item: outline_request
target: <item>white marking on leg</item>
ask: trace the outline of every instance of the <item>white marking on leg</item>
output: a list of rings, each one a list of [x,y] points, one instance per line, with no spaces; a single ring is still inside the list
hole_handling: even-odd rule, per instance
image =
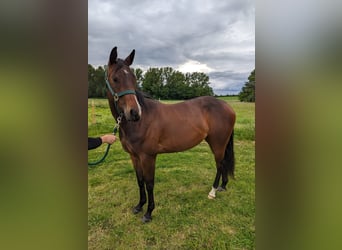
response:
[[[210,199],[214,199],[216,197],[216,193],[217,189],[216,190],[213,186],[210,192],[209,191],[208,198]]]

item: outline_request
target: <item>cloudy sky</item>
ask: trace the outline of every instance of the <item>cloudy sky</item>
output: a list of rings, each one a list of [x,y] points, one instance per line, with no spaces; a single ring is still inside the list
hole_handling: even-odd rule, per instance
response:
[[[170,67],[183,72],[203,72],[210,76],[211,86],[216,94],[235,94],[239,92],[246,81],[250,73],[255,67],[255,12],[254,1],[244,0],[150,0],[88,0],[88,63],[96,67],[107,64],[110,52],[113,47],[117,45],[119,57],[124,59],[134,48],[136,52],[135,59],[132,67],[146,70],[151,67]]]

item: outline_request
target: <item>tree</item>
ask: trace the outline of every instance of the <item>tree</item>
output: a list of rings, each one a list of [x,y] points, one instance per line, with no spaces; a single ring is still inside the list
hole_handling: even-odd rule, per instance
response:
[[[88,64],[88,96],[89,98],[94,97],[105,97],[106,93],[106,88],[104,76],[104,68],[100,66],[96,70],[92,65]]]
[[[254,69],[248,78],[248,82],[246,82],[241,91],[239,94],[239,100],[243,102],[255,102],[255,69]]]
[[[106,96],[106,92],[105,75],[104,77],[105,72],[104,68],[100,66],[96,69],[94,77],[94,82],[95,82],[97,87],[96,90],[96,97],[104,97]]]
[[[147,93],[151,95],[152,97],[157,99],[161,98],[161,94],[163,85],[162,76],[162,69],[156,68],[149,68],[145,74],[144,77],[142,84],[142,90]]]
[[[166,99],[184,99],[185,78],[183,73],[182,73],[178,71],[171,70],[165,80],[166,84],[164,86],[164,90],[163,92],[165,96],[163,97]]]
[[[96,95],[96,83],[94,81],[95,69],[92,65],[88,64],[88,97],[95,97]]]
[[[201,72],[195,72],[191,73],[187,73],[186,76],[187,86],[189,86],[191,90],[190,93],[190,98],[195,97],[202,96],[206,95],[213,96],[213,91],[211,87],[209,86],[210,82],[209,81],[209,77],[205,74]]]
[[[198,72],[188,73],[185,74],[170,67],[165,67],[163,68],[150,68],[145,74],[143,78],[142,89],[144,92],[148,93],[153,97],[159,99],[187,99],[200,96],[207,95],[213,96],[213,91],[210,85],[209,78],[206,74]]]
[[[144,77],[143,74],[143,70],[139,68],[134,69],[134,67],[132,70],[134,74],[136,76],[137,86],[139,90],[140,88],[141,90],[143,81]]]

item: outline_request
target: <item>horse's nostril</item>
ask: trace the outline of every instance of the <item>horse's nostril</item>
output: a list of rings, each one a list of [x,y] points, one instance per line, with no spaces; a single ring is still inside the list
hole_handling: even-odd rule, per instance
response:
[[[136,121],[140,119],[139,113],[134,109],[131,109],[130,111],[131,119],[134,121]]]

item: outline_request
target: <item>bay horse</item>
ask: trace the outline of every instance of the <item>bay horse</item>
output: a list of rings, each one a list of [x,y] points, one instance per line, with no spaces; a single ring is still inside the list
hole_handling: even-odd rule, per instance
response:
[[[105,76],[108,90],[107,95],[111,112],[119,125],[119,136],[123,149],[129,153],[135,170],[140,193],[140,201],[133,209],[134,214],[141,212],[148,196],[148,208],[141,221],[149,223],[152,219],[152,212],[155,208],[153,188],[154,189],[155,166],[157,154],[183,151],[198,145],[202,140],[206,140],[214,156],[216,164],[216,174],[212,188],[207,197],[211,199],[216,198],[216,191],[226,190],[229,175],[234,179],[234,165],[233,130],[235,122],[235,112],[227,103],[210,96],[200,97],[174,104],[165,104],[144,96],[137,88],[136,78],[129,66],[133,63],[135,50],[124,60],[117,58],[117,47],[114,47],[110,54]],[[222,176],[222,183],[219,188],[219,181]],[[147,192],[146,198],[145,187]]]

